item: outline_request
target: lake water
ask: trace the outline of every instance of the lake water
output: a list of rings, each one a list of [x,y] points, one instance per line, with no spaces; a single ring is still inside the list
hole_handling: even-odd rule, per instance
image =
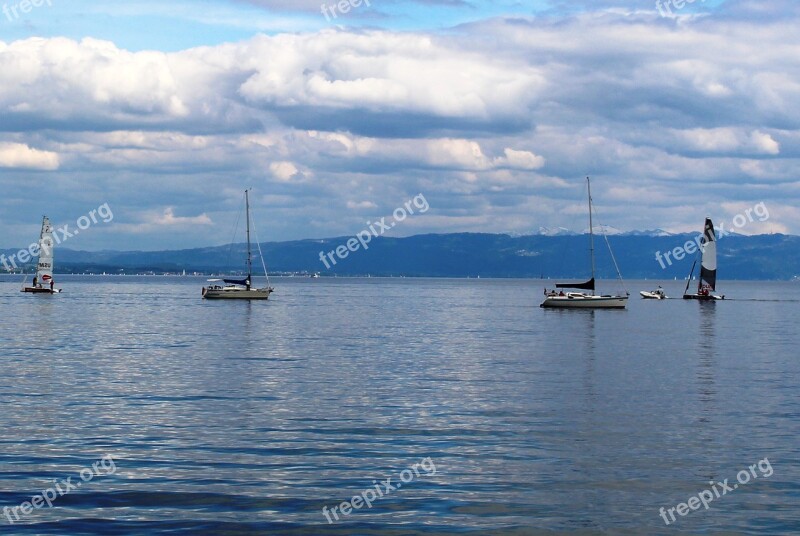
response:
[[[716,531],[781,535],[800,531],[800,334],[800,284],[720,282],[720,288],[731,300],[707,304],[680,300],[646,301],[635,296],[658,283],[629,281],[630,305],[626,311],[564,311],[540,309],[543,281],[386,279],[272,279],[277,290],[269,302],[211,302],[202,300],[202,278],[59,277],[64,294],[45,297],[20,294],[18,278],[0,278],[0,430],[0,505],[13,508],[70,477],[82,485],[11,523],[5,513],[0,520],[1,534],[562,534],[663,534]],[[741,470],[750,471],[749,482],[667,525],[659,514],[728,479],[731,488]],[[376,499],[344,516],[340,503],[370,490]],[[661,282],[670,296],[681,295],[683,282]],[[329,524],[322,508],[341,508]],[[374,487],[389,478],[392,489]]]

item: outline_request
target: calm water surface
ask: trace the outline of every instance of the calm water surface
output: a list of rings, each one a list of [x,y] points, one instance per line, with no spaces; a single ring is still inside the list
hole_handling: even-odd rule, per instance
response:
[[[800,532],[800,335],[800,283],[722,283],[723,292],[735,300],[711,304],[673,300],[654,302],[631,297],[628,311],[560,311],[539,309],[543,284],[539,281],[373,279],[277,279],[270,302],[207,302],[200,299],[201,278],[60,277],[65,293],[51,297],[22,295],[18,279],[0,278],[0,430],[0,506],[16,507],[42,491],[111,455],[117,471],[99,476],[12,524],[0,517],[1,534],[661,534],[710,532],[784,534]],[[767,477],[756,468],[758,478],[667,526],[658,514],[728,478],[767,458],[774,473]],[[323,512],[391,477],[398,484],[401,472],[428,457],[428,468],[373,504],[329,525]],[[682,282],[664,282],[668,295],[680,296]],[[628,282],[632,293],[655,286],[653,282]]]

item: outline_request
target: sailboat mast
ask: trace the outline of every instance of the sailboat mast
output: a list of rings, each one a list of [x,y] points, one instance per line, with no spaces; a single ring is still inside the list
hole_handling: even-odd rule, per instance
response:
[[[587,176],[587,186],[589,202],[589,218],[590,244],[591,266],[591,277],[594,282],[595,276],[595,257],[593,235],[593,227],[592,204],[592,198],[591,193],[590,180]],[[594,289],[592,293],[594,294]]]
[[[684,291],[685,295],[688,291],[692,279],[693,273],[697,263],[697,258],[695,258],[692,268],[688,277],[686,287]]]
[[[252,254],[251,249],[250,226],[249,203],[249,190],[245,190],[246,204],[246,216],[247,222],[246,226],[247,230],[247,266],[248,270],[247,283],[248,291],[251,283],[252,271]]]

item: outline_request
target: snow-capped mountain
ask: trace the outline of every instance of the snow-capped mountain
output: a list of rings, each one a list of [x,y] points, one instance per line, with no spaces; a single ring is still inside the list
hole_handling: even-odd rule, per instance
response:
[[[650,230],[635,230],[626,232],[621,234],[628,236],[640,236],[657,237],[674,236],[676,233],[671,233],[662,229],[657,229]]]
[[[538,231],[535,235],[544,236],[565,236],[573,235],[578,234],[566,228],[562,227],[540,227]]]
[[[624,231],[614,227],[605,225],[595,225],[594,232],[597,235],[617,236],[646,237],[666,237],[675,236],[681,233],[674,233],[658,228],[653,229]],[[540,227],[538,231],[532,234],[536,236],[571,236],[585,234],[589,233],[588,227],[578,232],[562,227]],[[724,228],[724,235],[731,235],[744,236],[734,230]],[[718,234],[720,234],[720,229],[718,228]]]

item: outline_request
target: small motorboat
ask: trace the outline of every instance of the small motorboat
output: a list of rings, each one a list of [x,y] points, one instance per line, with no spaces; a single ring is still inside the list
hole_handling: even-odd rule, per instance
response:
[[[655,299],[660,300],[667,299],[667,297],[660,285],[657,290],[649,291],[640,291],[640,295],[641,295],[643,299]]]

